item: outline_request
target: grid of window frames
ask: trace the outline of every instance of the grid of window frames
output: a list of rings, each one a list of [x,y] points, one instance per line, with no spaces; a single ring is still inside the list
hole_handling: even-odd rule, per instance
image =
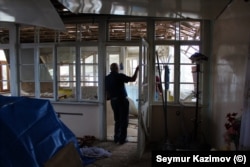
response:
[[[20,41],[22,45],[22,48],[20,52],[19,64],[20,72],[20,95],[25,96],[53,99],[59,101],[67,101],[92,100],[96,101],[98,97],[97,95],[98,77],[98,47],[89,46],[83,47],[74,45],[74,42],[81,41],[90,41],[88,40],[96,41],[97,39],[99,28],[97,23],[84,23],[82,24],[65,24],[66,30],[65,32],[56,31],[45,28],[41,28],[30,26],[20,26]],[[54,47],[55,42],[62,43],[68,42],[72,43],[71,46],[66,45]],[[35,41],[36,41],[42,44],[36,46]],[[36,50],[38,50],[38,55],[37,57]],[[91,32],[90,34],[86,34],[86,32]],[[83,93],[76,93],[81,92]]]
[[[56,55],[53,47],[47,48],[39,48],[39,55],[39,97],[46,98],[52,98],[58,100],[74,101],[79,100],[98,100],[97,92],[98,80],[98,61],[97,46],[83,47],[76,45],[75,47],[73,42],[86,41],[97,41],[98,37],[99,27],[98,23],[83,23],[81,24],[65,24],[66,32],[59,32],[42,28],[38,28],[31,26],[20,26],[20,42],[24,44],[37,42],[41,43],[55,43],[72,42],[71,46],[56,48]],[[155,21],[155,50],[159,59],[155,61],[155,79],[156,90],[160,91],[160,94],[155,93],[155,101],[159,101],[166,88],[167,92],[168,101],[175,102],[182,100],[188,102],[195,102],[192,93],[195,88],[196,83],[196,79],[193,72],[195,68],[189,58],[192,54],[199,51],[200,45],[200,21]],[[108,23],[108,41],[120,41],[137,40],[142,37],[147,38],[147,22],[131,22],[126,21],[122,22],[112,22]],[[36,93],[35,88],[34,78],[37,78],[35,71],[36,61],[29,56],[34,54],[34,48],[21,49],[20,60],[20,79],[21,95],[25,95],[32,96]],[[162,82],[159,85],[159,74]],[[54,90],[53,84],[56,85],[57,90]],[[169,80],[165,83],[165,77]],[[44,37],[49,34],[49,38]],[[56,71],[57,78],[54,77]],[[29,88],[29,93],[25,88]],[[53,64],[53,60],[57,61]],[[87,88],[84,92],[85,87]]]
[[[155,39],[156,43],[155,47],[156,54],[155,55],[155,86],[154,101],[162,101],[162,98],[166,98],[168,102],[177,102],[189,103],[196,102],[196,98],[194,94],[196,87],[197,82],[196,79],[195,66],[190,59],[191,55],[200,50],[200,22],[196,21],[155,21]],[[160,41],[161,44],[156,44]]]
[[[81,99],[85,100],[89,99],[90,100],[97,100],[98,98],[98,54],[98,48],[96,47],[81,47],[80,50],[81,55],[80,56],[80,69],[81,85],[80,90],[81,94]]]

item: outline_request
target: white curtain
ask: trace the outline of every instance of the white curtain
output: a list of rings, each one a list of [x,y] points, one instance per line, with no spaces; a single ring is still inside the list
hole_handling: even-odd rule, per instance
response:
[[[249,54],[248,61],[246,70],[246,81],[244,95],[244,109],[242,115],[241,129],[240,134],[240,140],[239,144],[240,148],[238,149],[243,150],[250,150],[250,56]]]

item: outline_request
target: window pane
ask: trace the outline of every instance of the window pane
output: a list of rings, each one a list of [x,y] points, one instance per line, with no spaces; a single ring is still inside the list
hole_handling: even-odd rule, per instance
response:
[[[181,52],[180,63],[186,63],[190,64],[193,62],[189,59],[195,52],[199,52],[199,46],[197,45],[181,45],[180,47],[181,51],[179,52]]]
[[[159,95],[161,93],[165,94],[165,89],[168,95],[168,101],[173,101],[174,95],[174,80],[175,82],[174,76],[175,72],[174,70],[175,66],[174,51],[174,46],[172,45],[158,45],[156,46],[155,69],[155,81],[156,89],[155,96],[156,94],[155,101],[160,101],[162,100]],[[160,79],[162,83],[162,90],[160,90],[159,83]],[[159,61],[159,65],[161,66],[158,66],[158,59]],[[170,96],[171,93],[171,98]],[[160,68],[160,72],[159,70]]]
[[[196,100],[195,96],[194,95],[195,84],[180,84],[180,100],[183,102],[195,102]]]
[[[169,88],[167,91],[166,88],[165,90],[166,86],[165,84],[160,84],[159,82],[155,82],[157,83],[156,86],[156,90],[154,96],[154,101],[162,102],[162,95],[165,99],[166,94],[167,96],[167,101],[170,102],[174,102],[174,84],[170,83],[168,86]],[[156,81],[158,81],[157,79]],[[166,92],[164,91],[166,90]]]
[[[96,65],[82,65],[81,68],[84,73],[82,76],[81,81],[83,81],[89,84],[86,85],[95,85],[95,81],[98,81],[98,66]]]
[[[184,21],[180,22],[180,40],[200,40],[200,22],[190,21]]]
[[[97,47],[81,47],[81,62],[80,67],[81,85],[80,90],[81,94],[81,98],[87,100],[97,100],[98,98],[97,91],[98,93],[98,51]]]
[[[64,42],[75,41],[77,40],[77,29],[76,24],[65,24],[65,26],[66,30],[59,33],[59,37],[58,41],[60,42]]]
[[[20,84],[20,88],[21,88],[20,92],[21,96],[24,96],[35,97],[35,82],[22,82],[21,80]]]
[[[20,80],[23,81],[34,81],[34,65],[21,65],[20,68]]]
[[[21,88],[20,92],[21,96],[29,96],[34,97],[35,95],[35,89],[34,72],[34,65],[21,65],[20,68],[20,76]]]
[[[125,23],[123,22],[118,22],[114,23],[109,23],[109,40],[125,40],[126,34],[125,27]]]
[[[98,40],[99,32],[99,28],[98,23],[84,23],[80,25],[81,31],[81,41],[96,41]]]
[[[65,64],[61,65],[58,65],[59,69],[58,71],[59,75],[58,76],[58,80],[59,82],[64,81],[76,81],[75,70],[75,64]]]
[[[147,23],[145,22],[111,22],[113,23],[109,23],[109,40],[138,40],[142,38],[146,38],[147,30]]]
[[[192,57],[190,56],[196,52],[199,52],[199,46],[197,45],[181,45],[180,47],[181,51],[180,60],[180,100],[184,102],[195,102],[196,100],[193,93],[195,91],[196,79],[196,75],[195,71],[196,65],[192,64],[192,61],[188,58]]]
[[[156,48],[155,48],[158,55],[159,61],[161,63],[174,63],[174,46],[172,45],[156,45]],[[155,59],[157,64],[157,57]]]
[[[61,85],[58,90],[58,100],[63,100],[68,101],[75,100],[76,95],[75,92],[76,91],[75,87],[75,85],[76,87],[75,82],[58,82],[58,85]]]
[[[29,48],[25,49],[21,49],[20,60],[20,94],[23,96],[29,96],[34,97],[35,95],[35,75],[34,54],[34,49],[32,48]]]
[[[181,65],[180,70],[180,82],[191,83],[193,83],[195,79],[194,77],[196,76],[196,73],[193,73],[194,67],[196,66],[192,65]]]
[[[24,64],[29,65],[27,64],[32,65],[30,64],[34,65],[34,49],[32,48],[29,48],[25,49],[21,49],[20,62],[20,64]]]
[[[41,27],[39,30],[39,39],[40,43],[53,42],[57,41],[56,40],[56,31],[51,29]]]
[[[5,49],[0,49],[0,94],[4,93],[4,94],[8,95],[9,94],[5,94],[10,92],[10,73],[9,66],[10,68],[9,61],[9,50]]]
[[[35,41],[35,27],[31,26],[21,26],[20,29],[20,43],[34,43]]]
[[[129,33],[130,31],[131,40],[140,40],[142,38],[146,38],[147,36],[146,37],[147,33],[147,26],[146,22],[131,22],[130,24],[130,28]]]
[[[40,56],[39,54],[40,62],[39,60],[40,65],[39,68],[40,66],[39,72],[40,70],[40,96],[43,98],[52,98],[54,97],[53,84],[54,75],[53,72],[53,49],[51,48],[40,48],[39,51]]]
[[[0,44],[8,44],[9,42],[9,29],[8,28],[0,27]]]
[[[176,22],[172,21],[156,21],[155,24],[155,40],[175,40],[176,28]]]
[[[76,85],[76,48],[74,47],[58,47],[57,50],[57,70],[58,78],[57,76],[58,84],[58,99],[61,100],[75,100],[76,96],[75,97]]]
[[[40,48],[39,50],[39,54],[40,62],[39,60],[40,68],[40,81],[45,81],[52,82],[54,77],[52,76],[54,75],[53,72],[53,48]]]

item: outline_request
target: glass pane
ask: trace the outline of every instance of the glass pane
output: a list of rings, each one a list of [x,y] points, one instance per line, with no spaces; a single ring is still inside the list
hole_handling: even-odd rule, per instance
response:
[[[180,59],[180,63],[185,63],[192,64],[192,61],[189,59],[194,53],[199,52],[199,46],[197,45],[181,45],[180,47],[181,51],[180,52],[181,54]]]
[[[1,79],[3,80],[7,80],[8,78],[8,72],[7,74],[8,70],[7,68],[8,66],[4,64],[2,65],[1,66]]]
[[[180,84],[180,100],[183,102],[195,102],[196,100],[195,96],[194,95],[195,84]]]
[[[98,40],[99,32],[99,27],[98,23],[84,23],[80,25],[81,27],[81,41],[96,41]]]
[[[9,62],[9,50],[5,49],[0,49],[0,74],[1,72],[0,77],[0,92],[4,92],[4,94],[8,95],[5,93],[10,91],[10,79]]]
[[[40,62],[39,60],[40,66],[40,81],[47,81],[52,82],[54,77],[53,76],[53,49],[51,48],[40,48],[39,51],[40,56],[39,54]]]
[[[58,47],[57,50],[57,63],[60,64],[75,63],[76,59],[76,48],[74,47]]]
[[[65,24],[65,26],[66,30],[61,32],[60,32],[58,41],[60,42],[64,42],[75,41],[77,40],[77,29],[76,24]]]
[[[171,83],[168,85],[169,89],[165,91],[166,86],[165,83],[161,84],[160,85],[160,81],[159,83],[157,79],[156,82],[156,90],[154,96],[154,101],[162,102],[162,95],[165,99],[166,94],[167,96],[167,101],[169,102],[173,102],[174,100],[174,84]]]
[[[176,22],[172,21],[156,21],[155,24],[155,40],[175,40],[176,24]]]
[[[33,48],[29,48],[27,49],[21,49],[20,60],[20,92],[21,96],[26,96],[35,97],[35,75],[34,54],[34,50]]]
[[[34,66],[34,50],[33,48],[29,48],[27,49],[21,49],[20,62],[20,64],[24,64],[28,65],[29,64],[33,64]]]
[[[59,73],[58,77],[58,81],[76,81],[75,70],[75,64],[64,64],[62,65],[58,65],[59,69],[58,67],[58,73]]]
[[[109,40],[138,40],[142,38],[146,38],[147,30],[147,23],[145,22],[112,22],[114,23],[109,23]]]
[[[97,97],[98,85],[98,51],[97,47],[81,47],[81,66],[80,70],[81,80],[81,86],[80,90],[81,94],[81,98],[87,100],[97,100],[98,96]]]
[[[155,95],[156,95],[155,99],[156,101],[160,101],[162,100],[160,96],[158,96],[162,93],[166,94],[165,93],[165,88],[167,91],[168,97],[168,101],[173,101],[174,91],[174,80],[175,82],[174,75],[174,70],[175,66],[174,61],[175,63],[174,56],[174,46],[172,45],[158,45],[156,46],[155,69],[155,75],[156,81],[155,79],[156,90]],[[161,79],[162,86],[162,90],[159,89],[161,89],[159,83]],[[159,59],[159,64],[160,66],[158,68],[158,61]],[[170,96],[171,93],[171,98]],[[160,72],[159,70],[160,68]]]
[[[156,47],[155,48],[158,55],[159,60],[160,63],[174,63],[174,46],[172,45],[156,45]],[[157,57],[155,58],[156,64],[157,62]],[[154,55],[156,56],[158,56],[156,55]]]
[[[40,94],[41,98],[52,98],[54,97],[53,84],[53,78],[54,80],[53,73],[53,49],[51,48],[40,48],[39,50],[39,54],[40,62],[39,60],[40,66],[40,77]]]
[[[74,47],[58,47],[57,50],[57,67],[58,91],[58,99],[61,100],[66,100],[68,101],[75,100],[76,96],[75,97],[76,85],[76,48]]]
[[[89,85],[94,83],[92,82],[90,83],[86,82],[82,82],[81,86],[82,84],[81,90],[82,94],[81,95],[82,99],[89,100],[97,100],[98,98],[98,93],[97,95],[98,89],[97,83],[93,85]]]
[[[5,64],[9,64],[9,50],[7,49],[0,49],[0,61],[3,61],[7,63]]]
[[[34,75],[35,77],[34,69],[34,65],[21,65],[20,68],[20,80],[23,81],[34,81]]]
[[[9,90],[9,84],[11,84],[7,81],[2,81],[2,85],[3,83],[2,88],[4,90]]]
[[[34,43],[35,41],[35,27],[31,26],[21,26],[20,29],[20,43]]]
[[[56,40],[56,31],[51,29],[41,27],[39,30],[39,39],[40,43],[53,42],[57,41]]]
[[[200,22],[190,21],[184,21],[180,22],[180,40],[200,40]]]
[[[192,83],[194,82],[196,77],[196,73],[193,72],[195,67],[194,65],[181,65],[180,70],[180,82],[183,83],[183,82],[188,83]]]
[[[41,98],[52,98],[54,97],[53,86],[53,82],[40,82],[40,91],[41,95],[40,93]]]
[[[20,88],[21,86],[21,90],[20,92],[21,96],[25,96],[34,97],[35,95],[35,82],[21,82],[20,85],[21,83]]]
[[[58,100],[63,100],[68,101],[75,100],[76,96],[74,95],[76,95],[75,90],[76,92],[75,87],[75,82],[58,82],[58,86],[59,84],[60,86],[58,89]]]
[[[0,44],[8,44],[9,42],[9,29],[8,28],[0,27]]]
[[[109,40],[125,40],[126,36],[125,23],[123,22],[116,22],[114,23],[109,23]]]
[[[84,86],[93,86],[93,85],[97,86],[98,80],[98,66],[96,65],[81,65],[81,69],[82,73],[81,77],[81,81],[85,81],[81,83],[84,83]]]
[[[140,40],[142,38],[146,38],[147,36],[147,23],[145,22],[131,22],[130,24],[130,28],[129,33],[130,31],[131,40]]]

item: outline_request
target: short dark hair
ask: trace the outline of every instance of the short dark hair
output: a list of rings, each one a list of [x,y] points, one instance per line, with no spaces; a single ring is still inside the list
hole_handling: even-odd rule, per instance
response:
[[[112,72],[117,72],[118,70],[118,64],[116,63],[112,63],[110,66],[111,73]]]

